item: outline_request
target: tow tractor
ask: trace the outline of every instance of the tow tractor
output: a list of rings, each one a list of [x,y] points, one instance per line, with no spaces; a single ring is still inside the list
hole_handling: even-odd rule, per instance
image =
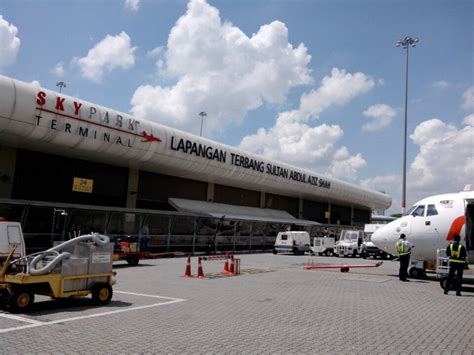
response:
[[[83,235],[55,246],[45,251],[25,256],[25,245],[20,224],[15,222],[0,222],[0,299],[4,301],[8,310],[13,313],[20,313],[28,311],[33,303],[35,295],[43,295],[55,298],[83,297],[91,294],[93,303],[99,305],[108,304],[112,298],[115,273],[112,269],[112,260],[113,246],[110,242],[108,237],[97,234]]]

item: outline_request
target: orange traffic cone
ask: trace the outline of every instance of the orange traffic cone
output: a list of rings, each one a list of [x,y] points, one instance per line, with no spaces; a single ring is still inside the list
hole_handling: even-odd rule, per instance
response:
[[[226,254],[226,258],[224,264],[224,268],[223,272],[224,274],[228,274],[229,272],[229,261],[228,263],[229,256],[230,255]]]
[[[229,274],[234,275],[235,275],[234,262],[234,257],[235,256],[231,255],[230,266],[229,270]]]
[[[191,255],[188,255],[187,259],[185,272],[184,277],[192,277],[191,270]]]
[[[198,272],[197,276],[199,279],[203,279],[205,278],[204,276],[202,264],[201,259],[201,257],[199,257],[198,260]]]

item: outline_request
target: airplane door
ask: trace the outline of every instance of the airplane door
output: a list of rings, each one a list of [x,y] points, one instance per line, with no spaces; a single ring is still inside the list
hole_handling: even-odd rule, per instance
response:
[[[441,241],[439,237],[442,230],[442,219],[438,212],[435,204],[427,204],[426,209],[424,220],[424,226],[419,227],[423,229],[425,236],[426,234],[427,242],[426,247],[434,248],[436,249],[444,247],[444,241]]]
[[[466,209],[466,224],[465,228],[466,240],[466,248],[469,252],[470,251],[474,250],[474,201],[472,200],[467,200]]]

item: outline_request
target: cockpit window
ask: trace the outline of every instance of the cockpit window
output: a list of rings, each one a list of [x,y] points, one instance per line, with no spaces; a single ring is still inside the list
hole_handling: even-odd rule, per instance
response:
[[[434,204],[430,204],[429,206],[428,204],[427,212],[427,216],[439,215],[438,214],[435,204],[434,206]]]
[[[426,205],[419,205],[412,211],[411,215],[414,216],[424,216],[425,206]]]
[[[413,211],[418,207],[416,206],[417,205],[413,206],[404,214],[407,215],[411,215]]]

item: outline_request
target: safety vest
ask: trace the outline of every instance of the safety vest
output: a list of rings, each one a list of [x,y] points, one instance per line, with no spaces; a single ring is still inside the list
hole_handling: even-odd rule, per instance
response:
[[[407,255],[411,254],[411,250],[405,252],[404,247],[405,247],[405,243],[402,241],[398,241],[396,247],[397,247],[397,251],[401,257],[403,255]]]
[[[465,260],[461,259],[461,253],[462,245],[460,244],[459,243],[457,251],[453,250],[453,248],[454,244],[450,244],[450,252],[451,256],[449,260],[450,262],[465,263]]]

